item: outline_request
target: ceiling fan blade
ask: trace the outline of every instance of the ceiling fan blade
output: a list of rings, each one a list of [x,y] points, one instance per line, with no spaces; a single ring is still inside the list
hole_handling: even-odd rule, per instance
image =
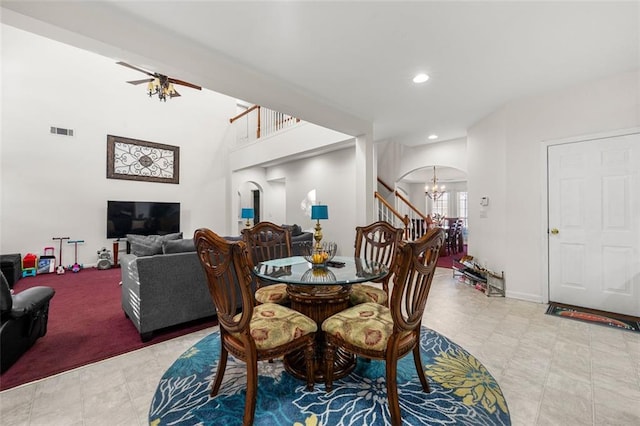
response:
[[[149,72],[140,68],[138,68],[136,67],[120,61],[116,63],[118,64],[135,70],[146,74],[152,77],[155,77],[155,74]]]
[[[134,85],[138,85],[139,84],[152,82],[154,79],[155,78],[151,78],[147,79],[137,80],[132,81],[128,81],[126,82]]]
[[[202,89],[201,87],[194,84],[190,83],[180,80],[172,78],[168,78],[168,81],[174,84],[176,84],[200,90]]]
[[[177,91],[176,92],[174,88],[174,92],[169,95],[170,98],[177,97],[181,96]]]

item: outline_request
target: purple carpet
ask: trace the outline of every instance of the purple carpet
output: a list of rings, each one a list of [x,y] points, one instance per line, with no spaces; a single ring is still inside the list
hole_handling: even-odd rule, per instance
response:
[[[64,275],[46,274],[21,279],[13,286],[16,293],[35,286],[50,286],[57,292],[51,301],[47,334],[43,337],[0,377],[0,391],[13,387],[160,342],[217,324],[214,317],[168,328],[154,333],[153,340],[143,343],[135,326],[125,315],[121,307],[120,269],[99,270],[91,268],[84,269],[77,273],[68,272]]]
[[[453,260],[458,260],[467,254],[467,247],[466,243],[463,247],[463,251],[451,255],[445,256],[440,256],[438,259],[437,263],[437,267],[447,268],[451,269],[452,268]]]

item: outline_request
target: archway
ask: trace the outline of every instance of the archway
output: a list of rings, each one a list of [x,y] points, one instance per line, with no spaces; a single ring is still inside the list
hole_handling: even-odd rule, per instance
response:
[[[432,216],[435,212],[441,215],[448,216],[463,217],[466,225],[467,209],[466,197],[467,191],[467,172],[453,167],[437,165],[429,165],[410,171],[400,178],[395,184],[397,189],[406,194],[411,202],[416,206],[426,215]],[[433,185],[434,173],[434,167],[438,187],[444,186],[444,193],[436,202],[426,194],[425,187]]]
[[[461,236],[461,241],[455,246],[461,251],[466,243],[469,230],[467,225],[468,209],[467,175],[465,171],[449,166],[430,165],[413,170],[401,177],[395,184],[396,188],[406,196],[414,206],[418,208],[435,223],[448,229],[450,225],[460,220],[462,225]],[[443,192],[437,197],[427,195],[427,186],[430,192],[434,184],[434,167],[438,190]],[[455,240],[460,240],[457,236]]]
[[[246,219],[241,218],[240,214],[243,208],[252,208],[254,213],[253,224],[257,223],[261,221],[262,205],[262,196],[263,190],[261,186],[255,182],[251,181],[246,181],[239,185],[237,192],[238,198],[237,202],[238,220],[238,229],[242,229],[245,225]]]

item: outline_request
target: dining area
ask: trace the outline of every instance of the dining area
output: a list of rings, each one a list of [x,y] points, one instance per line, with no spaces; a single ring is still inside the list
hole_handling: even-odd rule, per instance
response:
[[[328,392],[333,382],[348,375],[354,370],[358,355],[373,359],[381,359],[393,363],[396,358],[412,352],[420,337],[419,322],[411,322],[410,316],[421,317],[440,248],[445,240],[443,230],[435,229],[416,242],[401,244],[402,231],[385,222],[378,222],[367,228],[359,227],[355,230],[360,242],[353,257],[341,256],[333,259],[333,248],[318,240],[309,247],[308,256],[289,256],[290,234],[287,230],[268,222],[261,222],[252,228],[244,229],[242,242],[229,242],[207,229],[196,231],[194,238],[199,256],[208,278],[210,291],[217,308],[221,329],[222,353],[219,365],[224,366],[228,352],[247,363],[247,390],[243,424],[253,424],[257,387],[256,362],[282,357],[285,370],[294,377],[305,382],[307,390],[311,391],[316,383],[324,383]],[[396,293],[404,291],[419,297],[412,303],[406,317],[395,321],[388,306],[389,296],[375,297],[374,283],[386,284],[393,275],[396,279]],[[367,318],[360,337],[345,332],[352,322],[341,318],[351,309],[363,310],[355,315]],[[252,299],[260,300],[259,290],[276,285],[287,292],[277,302],[255,303]],[[369,282],[372,296],[364,303],[351,304],[352,286]],[[399,404],[392,383],[387,383],[392,424],[401,424]],[[212,396],[219,392],[225,371],[219,367],[212,388]],[[240,293],[243,307],[239,313],[233,312],[234,298]],[[429,390],[423,370],[417,369],[425,392]],[[400,300],[395,297],[396,316],[402,316]],[[386,345],[389,341],[393,347],[394,356],[387,356]],[[387,378],[394,376],[394,365],[389,365]],[[418,352],[414,354],[416,365],[421,365]]]
[[[415,424],[416,409],[409,408],[416,404],[425,409],[433,392],[432,380],[424,359],[429,350],[424,338],[433,334],[448,345],[455,345],[435,332],[422,326],[422,319],[438,257],[445,240],[445,231],[435,227],[417,241],[402,241],[403,230],[382,221],[355,228],[353,255],[336,255],[331,243],[315,240],[303,256],[291,256],[289,230],[268,222],[261,222],[242,231],[242,241],[228,241],[209,229],[198,229],[194,235],[197,252],[208,280],[209,291],[218,311],[219,331],[203,340],[203,352],[211,352],[202,371],[209,371],[198,385],[201,401],[185,409],[190,415],[204,416],[211,405],[226,408],[216,410],[216,422],[225,417],[227,409],[236,414],[228,418],[231,424],[348,424],[345,420],[326,422],[330,419],[356,415],[348,404],[336,410],[338,401],[344,404],[354,390],[363,386],[375,392],[376,397],[358,398],[364,422],[351,424]],[[149,419],[173,418],[165,406],[154,407],[153,402]],[[160,386],[157,392],[165,393],[158,400],[167,400],[169,390]],[[281,396],[292,392],[292,400],[285,402]],[[282,415],[287,419],[284,423],[273,419]],[[290,422],[293,412],[299,419]]]

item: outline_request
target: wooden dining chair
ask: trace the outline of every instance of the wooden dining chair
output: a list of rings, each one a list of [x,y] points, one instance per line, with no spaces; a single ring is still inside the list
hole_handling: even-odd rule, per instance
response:
[[[385,221],[378,221],[369,225],[356,227],[355,248],[354,256],[368,260],[372,260],[383,264],[391,270],[404,232],[403,228],[397,228]],[[350,302],[352,306],[362,303],[373,302],[387,306],[389,292],[388,285],[390,274],[383,278],[372,283],[381,284],[381,287],[368,284],[355,284],[351,286]]]
[[[313,366],[314,342],[317,326],[316,322],[303,314],[281,305],[270,303],[255,305],[252,289],[254,279],[251,270],[246,244],[242,241],[230,242],[208,229],[199,229],[193,234],[198,255],[207,277],[209,291],[216,307],[220,330],[221,346],[219,363],[211,391],[211,397],[216,396],[221,386],[229,353],[246,363],[247,371],[247,384],[243,422],[245,426],[253,424],[256,402],[258,378],[257,361],[276,359],[294,351],[303,350],[306,370],[307,389],[312,390],[314,385]],[[238,300],[241,300],[241,311],[237,313]]]
[[[337,347],[365,358],[382,360],[386,362],[386,382],[388,402],[392,425],[401,425],[401,416],[397,383],[397,361],[412,351],[417,374],[424,390],[427,393],[431,391],[424,372],[420,354],[420,339],[422,318],[440,250],[445,240],[445,232],[440,228],[434,228],[418,240],[406,243],[401,247],[393,273],[393,286],[389,308],[376,303],[363,303],[347,309],[328,318],[321,325],[326,337],[326,389],[329,393],[332,389],[334,357]]]
[[[246,228],[241,231],[242,237],[249,250],[249,256],[250,260],[254,266],[261,262],[271,260],[288,257],[291,257],[291,235],[289,230],[270,222],[260,222],[251,228]],[[259,280],[255,296],[257,303],[276,303],[286,305],[290,302],[287,292],[287,286],[283,283],[266,283]]]
[[[457,252],[459,253],[464,251],[464,222],[462,219],[458,219],[457,223],[456,232],[456,236]]]
[[[457,238],[458,232],[458,219],[454,220],[450,220],[448,226],[446,239],[445,243],[447,256],[450,256],[458,252]]]

